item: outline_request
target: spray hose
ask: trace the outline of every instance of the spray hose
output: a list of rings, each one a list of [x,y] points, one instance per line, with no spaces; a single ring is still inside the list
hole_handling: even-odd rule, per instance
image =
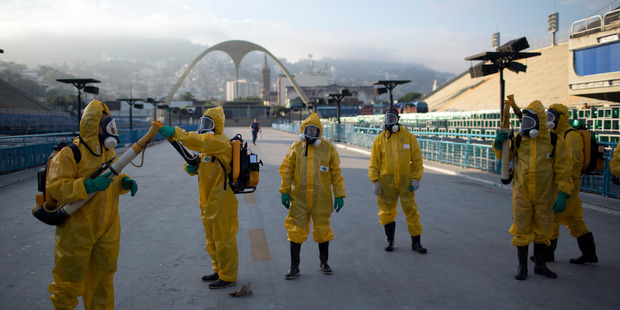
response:
[[[126,166],[146,148],[147,144],[155,138],[159,130],[163,125],[158,121],[153,121],[148,131],[140,140],[135,143],[121,156],[106,169],[103,173],[114,171],[108,178],[113,178],[116,173],[120,173],[125,166]],[[37,205],[32,209],[32,213],[36,218],[45,223],[51,225],[59,225],[65,222],[68,217],[84,205],[94,196],[100,192],[94,192],[89,194],[88,198],[63,205],[50,212],[43,208],[43,205]]]

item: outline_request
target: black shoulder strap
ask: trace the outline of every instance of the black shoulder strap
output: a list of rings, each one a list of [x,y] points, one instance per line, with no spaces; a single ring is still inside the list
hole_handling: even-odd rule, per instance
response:
[[[552,132],[550,132],[550,136],[552,147],[553,145],[553,150],[550,156],[553,158],[555,154],[557,139],[558,138],[556,133]]]
[[[564,134],[564,138],[565,140],[567,135],[570,131],[574,131],[577,132],[575,129],[571,128],[567,130]]]
[[[515,139],[515,143],[517,150],[520,146],[520,144],[522,139],[522,135],[519,133],[518,133]]]
[[[81,160],[81,153],[78,146],[75,144],[70,144],[69,146],[73,152],[74,157],[76,164],[80,162]]]

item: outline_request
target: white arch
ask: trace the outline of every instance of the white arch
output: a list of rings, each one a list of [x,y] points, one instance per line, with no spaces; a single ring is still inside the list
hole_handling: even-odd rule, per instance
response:
[[[243,58],[249,53],[253,51],[259,51],[263,52],[273,60],[285,74],[304,103],[308,104],[309,100],[307,96],[292,76],[281,62],[272,54],[264,48],[256,44],[250,42],[239,40],[232,40],[223,42],[209,48],[199,55],[188,67],[171,90],[164,100],[164,104],[169,104],[175,94],[189,73],[202,58],[210,52],[218,50],[227,53],[232,59],[235,65],[236,76],[236,80],[238,80],[238,74],[240,65]]]

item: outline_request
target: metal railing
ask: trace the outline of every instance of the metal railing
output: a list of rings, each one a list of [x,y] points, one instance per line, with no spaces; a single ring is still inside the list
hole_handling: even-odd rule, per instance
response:
[[[68,132],[66,133],[0,137],[0,174],[16,171],[39,166],[44,165],[52,151],[53,147],[61,142],[72,142],[78,133]],[[117,149],[129,146],[136,142],[147,133],[149,128],[145,128],[123,131],[119,136],[120,140]],[[196,130],[196,125],[185,125],[183,126],[177,126],[188,130]],[[153,141],[158,141],[164,139],[161,135],[157,135]]]
[[[475,134],[426,132],[410,131],[416,136],[424,159],[459,166],[465,168],[474,168],[498,174],[501,166],[501,161],[496,158],[491,145],[495,135]],[[376,137],[382,132],[380,128],[359,127],[348,124],[341,125],[335,124],[323,124],[323,138],[367,148],[371,148]],[[605,196],[620,198],[620,186],[612,183],[609,162],[613,154],[614,143],[600,143],[612,150],[605,158],[605,169],[601,174],[581,175],[581,190],[596,193]],[[271,128],[295,133],[300,133],[300,124],[273,123]]]

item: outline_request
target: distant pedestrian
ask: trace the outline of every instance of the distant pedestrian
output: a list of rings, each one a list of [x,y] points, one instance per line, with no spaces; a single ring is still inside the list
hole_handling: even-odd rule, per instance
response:
[[[252,124],[250,126],[252,133],[253,145],[256,145],[256,143],[258,132],[262,132],[262,131],[258,122],[257,119],[254,119]]]

